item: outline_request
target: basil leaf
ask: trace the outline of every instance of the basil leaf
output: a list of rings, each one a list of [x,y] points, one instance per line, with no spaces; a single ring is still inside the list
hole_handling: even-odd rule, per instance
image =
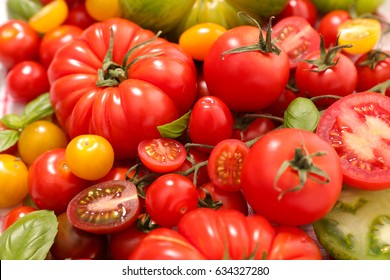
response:
[[[318,109],[315,105],[310,99],[301,97],[297,97],[290,103],[284,114],[284,127],[291,128],[295,128],[302,129],[310,131],[314,131],[316,129],[320,116]]]
[[[19,138],[19,134],[18,131],[14,130],[2,130],[4,131],[0,131],[0,152],[4,151],[13,146],[17,142]]]
[[[26,118],[26,122],[25,125],[26,125],[32,122],[52,114],[54,111],[50,101],[49,93],[44,93],[39,96],[27,104],[24,110],[23,114]]]
[[[11,114],[7,114],[2,117],[1,122],[7,127],[11,129],[18,129],[23,127],[23,117],[16,114],[9,113]]]
[[[187,129],[191,111],[188,112],[178,119],[173,121],[173,122],[159,126],[157,128],[163,138],[176,138],[182,135],[186,130]]]
[[[58,230],[58,224],[56,216],[53,211],[43,210],[38,210],[28,214],[25,216],[19,219],[0,235],[0,260],[44,260],[46,257],[53,243]]]
[[[8,18],[11,19],[17,19],[25,21],[28,21],[36,12],[40,10],[43,6],[39,0],[7,0],[7,10]]]

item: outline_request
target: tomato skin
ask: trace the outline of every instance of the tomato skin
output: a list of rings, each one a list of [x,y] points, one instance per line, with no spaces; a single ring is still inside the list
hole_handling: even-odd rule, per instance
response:
[[[251,122],[245,129],[238,128],[234,129],[233,136],[233,138],[238,139],[244,142],[255,139],[255,138],[265,134],[266,133],[276,128],[275,127],[274,123],[269,119],[265,118],[257,118]]]
[[[2,231],[0,232],[3,232],[10,226],[20,218],[23,217],[29,213],[30,213],[37,210],[36,208],[29,206],[18,206],[7,213],[3,221],[2,226]]]
[[[40,39],[37,33],[25,22],[21,20],[10,20],[0,26],[0,63],[8,70],[18,63],[27,60],[38,60],[38,51],[39,47]]]
[[[344,22],[350,19],[350,17],[349,12],[348,12],[344,10],[335,10],[325,14],[320,20],[317,27],[318,32],[321,34],[324,40],[325,45],[326,49],[332,45],[336,45],[336,42],[338,34],[339,34],[338,29],[339,25]]]
[[[68,16],[67,17],[64,23],[65,25],[69,25],[76,26],[83,30],[90,26],[91,25],[96,22],[96,20],[90,16],[86,9],[84,1],[80,3],[77,3],[70,7],[69,8]]]
[[[209,51],[204,61],[204,77],[210,94],[219,98],[226,103],[229,109],[240,112],[250,112],[259,110],[269,105],[278,98],[283,91],[287,83],[289,76],[289,65],[287,53],[282,51],[279,55],[268,53],[264,54],[259,51],[253,51],[227,54],[221,57],[223,52],[239,47],[252,45],[259,40],[259,29],[252,26],[240,26],[229,30],[220,36],[215,42]],[[263,79],[257,79],[260,75]],[[279,75],[275,75],[276,71]]]
[[[119,260],[125,260],[129,257],[136,247],[147,234],[147,233],[138,229],[136,223],[128,228],[122,231],[114,233],[110,235],[110,241],[109,245],[110,259]]]
[[[241,181],[242,191],[249,204],[256,213],[277,224],[297,226],[311,223],[321,218],[332,209],[342,188],[342,171],[339,158],[333,147],[314,133],[305,130],[282,128],[268,133],[261,138],[252,146],[243,163]],[[312,179],[308,178],[302,188],[296,191],[287,192],[299,184],[298,172],[289,167],[280,175],[279,179],[275,183],[275,179],[283,163],[287,160],[293,160],[296,147],[300,148],[302,144],[306,147],[308,155],[322,150],[327,155],[312,157],[313,164],[327,173],[330,181],[322,184]],[[271,153],[273,155],[272,159],[268,157]],[[285,191],[281,197],[281,191]]]
[[[315,26],[317,22],[318,14],[317,10],[315,6],[311,1],[312,0],[288,0],[287,4],[283,10],[277,15],[276,19],[279,20],[289,16],[297,16],[301,17],[305,19],[309,22],[311,26],[315,27]]]

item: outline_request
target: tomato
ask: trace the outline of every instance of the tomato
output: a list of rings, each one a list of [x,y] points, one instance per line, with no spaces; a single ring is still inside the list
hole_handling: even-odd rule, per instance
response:
[[[0,63],[8,70],[18,63],[27,60],[38,60],[38,51],[39,47],[40,39],[37,33],[25,22],[21,20],[10,20],[0,26]]]
[[[64,23],[68,15],[69,10],[67,4],[64,0],[54,0],[43,7],[28,20],[28,24],[38,33],[45,33],[50,31],[54,29]]]
[[[18,63],[11,68],[6,77],[6,90],[10,97],[16,102],[28,103],[42,94],[49,92],[50,86],[47,75],[46,70],[41,64],[35,61],[24,61]]]
[[[268,113],[274,116],[283,118],[285,110],[286,110],[291,102],[300,95],[299,92],[296,92],[287,88],[286,88],[276,101],[274,102],[269,106],[263,110],[262,111],[266,113]]]
[[[269,41],[267,44],[259,42],[259,28],[252,26],[241,26],[229,30],[223,34],[216,40],[205,59],[204,64],[204,76],[210,94],[219,98],[233,111],[244,112],[250,112],[259,110],[269,105],[277,99],[283,91],[287,83],[289,76],[289,65],[287,53],[283,51],[280,54],[272,53],[271,50],[275,52],[274,47],[271,47]],[[246,47],[251,45],[253,46],[243,52],[234,53],[225,53],[225,51],[231,51],[237,48]],[[269,50],[262,51],[256,50],[260,45]],[[253,48],[255,41],[258,45],[254,51]],[[258,79],[259,75],[263,78]]]
[[[82,29],[76,26],[68,25],[62,25],[53,29],[53,30],[44,34],[41,41],[39,51],[39,58],[42,65],[46,68],[48,68],[50,64],[53,59],[56,52],[60,47],[74,39],[79,37],[82,33]]]
[[[342,167],[344,183],[352,187],[370,190],[376,190],[390,187],[389,166],[387,151],[387,132],[389,128],[387,118],[390,113],[390,97],[385,96],[378,93],[366,92],[362,92],[346,96],[332,104],[323,114],[318,124],[316,133],[323,139],[333,146],[339,157]]]
[[[241,173],[242,165],[247,154],[249,150],[248,146],[240,140],[236,139],[226,139],[219,142],[212,150],[210,154],[207,167],[208,167],[208,172],[211,182],[218,188],[222,190],[229,191],[236,191],[240,190],[241,186]]]
[[[220,99],[214,96],[206,96],[197,100],[192,110],[188,125],[188,135],[191,141],[196,144],[215,145],[220,141],[224,139],[231,138],[233,131],[233,117],[227,105]],[[209,152],[212,150],[203,150]]]
[[[70,7],[68,15],[64,23],[65,25],[69,25],[76,26],[82,29],[85,29],[97,21],[93,18],[91,16],[86,9],[85,2],[80,2],[82,3],[77,3],[71,7]]]
[[[292,16],[281,19],[273,28],[273,36],[272,36],[281,47],[288,55],[290,68],[295,68],[299,62],[303,60],[310,53],[314,51],[319,49],[320,45],[320,38],[319,34],[309,22],[305,19],[301,17],[297,16]]]
[[[244,119],[243,123],[239,123],[237,129],[236,127],[233,134],[233,138],[238,139],[244,142],[246,142],[254,139],[274,129],[275,129],[275,124],[269,119],[260,117],[253,120],[253,119],[247,123],[246,123]],[[237,124],[237,116],[236,118],[236,126]]]
[[[363,0],[312,0],[312,1],[316,6],[319,11],[319,12],[324,13],[331,12],[329,11],[342,9],[343,10],[349,10],[353,4],[355,7],[357,14],[372,13],[374,13],[378,6],[382,4],[385,0],[369,0],[371,1]]]
[[[155,223],[164,227],[171,227],[176,226],[181,217],[187,213],[197,208],[198,202],[198,196],[196,188],[190,179],[180,174],[169,173],[161,176],[151,183],[146,193],[145,203],[147,212]]]
[[[197,24],[191,27],[185,31],[180,35],[178,43],[184,50],[190,54],[192,58],[201,61],[203,61],[212,45],[219,36],[226,32],[226,28],[218,24],[209,22],[207,23],[203,23]]]
[[[334,10],[324,15],[319,21],[317,28],[318,32],[322,35],[323,39],[324,39],[325,47],[328,48],[332,45],[336,45],[336,41],[339,34],[338,28],[340,24],[350,19],[351,18],[349,12],[348,12],[344,10]]]
[[[0,208],[7,208],[15,205],[21,202],[25,198],[28,193],[28,188],[27,181],[28,171],[27,167],[23,161],[19,158],[9,154],[0,154],[0,190],[1,194],[0,199]]]
[[[196,73],[193,60],[177,44],[171,43],[161,38],[157,38],[136,49],[124,64],[132,62],[128,69],[118,69],[117,74],[123,70],[125,76],[116,78],[107,74],[99,77],[98,72],[102,74],[103,60],[108,50],[111,30],[114,36],[112,61],[121,66],[124,59],[125,53],[140,43],[153,38],[156,35],[125,19],[116,18],[93,24],[85,30],[79,39],[68,43],[58,51],[48,70],[49,79],[52,83],[50,97],[59,122],[72,138],[82,134],[96,134],[104,137],[110,142],[114,149],[116,159],[123,159],[136,158],[138,145],[143,139],[160,137],[157,126],[171,122],[187,112],[195,102],[196,94]],[[134,59],[141,58],[134,64]]]
[[[30,167],[28,173],[28,191],[33,202],[40,209],[52,210],[59,214],[65,211],[70,200],[81,191],[88,186],[88,182],[74,175],[70,170],[65,160],[65,148],[58,148],[49,150],[40,155],[33,163]]]
[[[112,146],[105,138],[98,135],[84,134],[85,135],[80,135],[72,139],[67,145],[65,159],[72,173],[81,178],[88,180],[96,180],[105,176],[112,169],[114,162],[114,152]]]
[[[316,23],[317,23],[318,13],[316,7],[311,0],[288,0],[287,4],[283,10],[277,15],[276,19],[279,20],[291,16],[298,16],[303,18],[309,22],[311,26],[315,27]]]
[[[104,259],[107,254],[108,243],[107,236],[103,235],[94,234],[80,230],[72,226],[65,212],[57,215],[58,225],[58,231],[50,251],[54,259],[58,259],[62,260],[69,259]]]
[[[14,208],[5,215],[2,225],[2,232],[3,232],[16,221],[20,218],[23,217],[29,213],[30,213],[37,210],[37,209],[30,206],[19,206],[15,208]]]
[[[114,166],[105,176],[97,180],[96,179],[96,183],[105,182],[105,181],[114,180],[124,180],[126,179],[126,175],[129,169],[130,168],[119,166]]]
[[[68,141],[67,137],[61,128],[53,122],[45,120],[39,120],[31,123],[24,128],[21,133],[18,142],[18,151],[22,159],[27,165],[31,165],[37,157],[46,151],[56,148],[66,148]]]
[[[115,17],[119,17],[121,14],[121,10],[119,4],[119,0],[85,0],[85,6],[88,13],[91,17],[98,21],[102,21],[111,18]]]
[[[110,259],[119,260],[125,260],[129,257],[136,247],[147,234],[146,232],[142,231],[137,228],[136,224],[133,225],[119,232],[111,234],[110,238],[109,249],[110,255]]]
[[[114,180],[96,184],[85,189],[76,195],[70,202],[67,208],[67,217],[72,225],[84,231],[93,233],[106,234],[120,231],[132,225],[138,217],[140,210],[140,205],[135,185],[128,181],[124,180]]]
[[[380,22],[376,19],[362,18],[353,19],[347,20],[340,24],[338,28],[339,36],[338,43],[341,45],[352,44],[352,48],[344,48],[343,51],[349,54],[363,54],[373,49],[378,42],[380,38],[381,34],[381,26]]]
[[[156,139],[146,139],[141,142],[138,147],[138,154],[141,161],[146,167],[152,171],[160,173],[164,173],[173,171],[183,164],[186,158],[186,151],[184,145],[178,141],[170,138],[158,138]]]
[[[250,149],[245,159],[242,167],[241,186],[243,193],[249,204],[256,213],[263,216],[273,223],[284,225],[302,225],[309,224],[321,218],[332,209],[341,191],[343,175],[339,158],[333,147],[314,133],[304,130],[289,128],[282,128],[268,133],[258,140]]]

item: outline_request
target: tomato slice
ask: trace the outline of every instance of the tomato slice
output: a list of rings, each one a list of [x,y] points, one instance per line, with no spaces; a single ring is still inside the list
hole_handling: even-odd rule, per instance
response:
[[[67,215],[70,222],[75,227],[85,231],[93,233],[106,234],[120,231],[132,225],[138,217],[140,212],[140,206],[136,186],[131,182],[124,180],[112,180],[97,184],[85,189],[75,196],[70,202],[67,208]]]
[[[327,141],[334,147],[340,158],[343,171],[343,181],[352,187],[369,190],[376,190],[390,188],[390,98],[382,94],[371,92],[362,92],[349,95],[335,102],[325,111],[320,120],[317,127],[316,133]]]
[[[320,45],[320,36],[318,32],[312,27],[308,21],[301,17],[295,16],[289,16],[279,21],[273,28],[273,38],[276,39],[276,43],[280,45],[283,50],[288,54],[291,69],[296,67],[298,62],[303,59],[304,59],[306,55],[314,51],[319,49]]]
[[[170,138],[159,138],[155,139],[147,139],[142,141],[138,146],[138,155],[141,161],[146,167],[152,171],[160,173],[164,173],[173,171],[179,167],[183,164],[186,158],[186,153],[184,145],[178,141]]]

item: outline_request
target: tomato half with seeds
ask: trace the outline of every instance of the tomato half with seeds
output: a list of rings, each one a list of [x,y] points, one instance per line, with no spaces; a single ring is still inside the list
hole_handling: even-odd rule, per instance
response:
[[[338,154],[341,162],[343,174],[343,182],[352,187],[369,190],[376,190],[390,188],[390,153],[389,144],[390,126],[389,122],[390,116],[390,98],[381,94],[372,92],[361,92],[346,96],[332,104],[323,114],[318,124],[316,133],[332,145]]]
[[[140,206],[136,186],[131,182],[124,180],[112,180],[97,184],[85,189],[75,196],[70,202],[67,208],[67,215],[71,224],[77,228],[92,233],[106,234],[120,231],[132,225],[136,220],[140,212]]]
[[[138,155],[141,161],[146,167],[155,172],[162,173],[170,172],[176,169],[181,166],[184,162],[186,158],[186,153],[184,145],[178,141],[170,138],[159,138],[155,139],[146,139],[141,142],[138,146]]]

